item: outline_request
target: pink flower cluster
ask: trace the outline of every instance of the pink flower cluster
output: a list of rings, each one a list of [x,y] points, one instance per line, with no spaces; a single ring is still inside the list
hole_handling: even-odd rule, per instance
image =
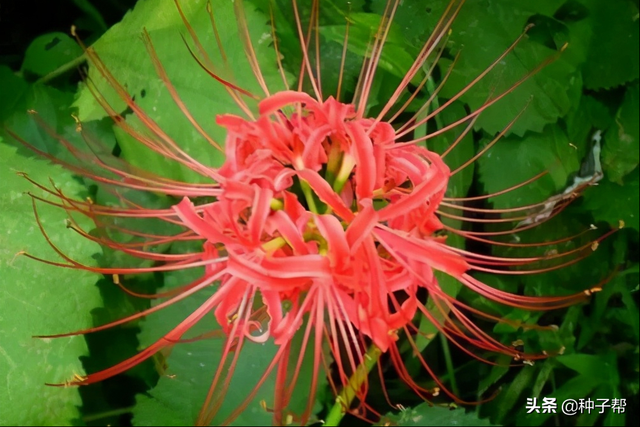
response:
[[[385,352],[396,338],[395,331],[412,320],[417,310],[416,293],[420,287],[437,288],[433,267],[459,278],[469,268],[464,258],[444,246],[444,238],[431,236],[443,226],[434,214],[446,190],[449,170],[440,157],[422,147],[406,146],[394,149],[395,132],[389,124],[356,117],[354,106],[340,103],[331,98],[321,103],[304,93],[286,91],[260,102],[260,117],[253,122],[234,116],[219,116],[218,123],[227,129],[226,160],[219,172],[224,178],[218,200],[199,211],[187,197],[174,208],[184,225],[206,240],[204,257],[220,257],[216,247],[223,247],[228,260],[209,268],[208,275],[225,270],[218,293],[225,293],[215,313],[219,323],[229,329],[228,319],[236,315],[247,289],[259,290],[269,315],[269,328],[257,338],[248,333],[247,338],[258,341],[273,336],[276,343],[286,342],[302,325],[303,317],[320,297],[337,320],[349,322]],[[294,182],[312,190],[306,207],[294,191]],[[283,310],[283,301],[291,302],[288,310]]]

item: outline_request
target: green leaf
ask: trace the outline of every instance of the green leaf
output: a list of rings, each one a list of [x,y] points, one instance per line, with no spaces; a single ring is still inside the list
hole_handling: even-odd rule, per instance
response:
[[[620,380],[615,352],[611,351],[600,355],[575,354],[558,357],[556,360],[579,374],[570,379],[552,392],[543,397],[554,398],[558,405],[558,412],[560,412],[562,403],[569,399],[575,400],[589,398],[597,402],[598,398],[610,399],[614,397],[619,397],[618,387]],[[542,425],[546,419],[554,414],[548,413],[526,413],[526,408],[519,412],[517,425],[528,426],[535,426]],[[593,425],[593,421],[589,422],[579,418],[576,425]],[[598,414],[598,410],[590,411],[594,416]],[[586,411],[581,417],[590,416]]]
[[[413,63],[414,59],[414,54],[407,52],[407,45],[395,25],[390,32],[390,37],[385,44],[378,63],[379,69],[387,71],[397,77],[403,78]],[[349,28],[349,37],[347,49],[351,52],[362,57],[366,57],[370,56],[370,47],[372,38],[380,24],[380,16],[372,14],[360,13],[348,15],[351,21]],[[339,43],[344,43],[346,25],[333,25],[329,26],[324,26],[320,28],[321,35],[332,41]],[[419,83],[419,78],[413,81]]]
[[[476,414],[472,413],[468,413],[463,409],[453,409],[430,405],[429,403],[423,403],[413,408],[407,409],[396,414],[389,413],[382,417],[380,421],[375,425],[384,426],[444,426],[448,425],[463,426],[490,426],[496,424],[492,424],[487,420],[478,418]]]
[[[206,395],[219,363],[219,358],[225,344],[223,339],[215,338],[196,341],[175,346],[166,360],[167,367],[156,386],[146,395],[138,395],[137,404],[134,409],[134,424],[143,426],[148,425],[193,425],[205,400]],[[275,353],[275,346],[270,343],[263,345],[247,342],[241,352],[224,404],[211,425],[219,425],[240,405],[255,386]],[[140,338],[143,346],[151,341],[151,337],[158,338],[171,327],[176,325],[203,302],[206,295],[200,294],[185,301],[185,303],[167,308],[157,315],[148,318],[141,326],[142,332]],[[272,375],[233,425],[271,425],[272,415],[259,406],[261,400],[272,402],[274,379]],[[198,332],[206,333],[219,328],[212,316],[196,327]],[[235,353],[231,353],[230,358],[234,357]]]
[[[82,10],[93,23],[97,30],[102,31],[106,31],[108,27],[104,19],[96,7],[92,5],[89,0],[73,0],[76,6]]]
[[[66,195],[73,196],[82,193],[82,186],[68,173],[44,161],[19,156],[14,149],[0,142],[0,179],[4,190],[0,196],[2,232],[0,238],[0,363],[2,378],[0,389],[0,425],[70,425],[78,415],[78,406],[82,404],[77,388],[46,387],[44,383],[63,383],[75,374],[82,375],[83,369],[78,357],[87,353],[85,339],[81,336],[55,339],[34,339],[33,335],[62,333],[92,326],[91,309],[101,304],[100,294],[94,284],[97,278],[91,274],[52,266],[16,255],[21,251],[55,261],[62,261],[45,240],[36,224],[30,198],[24,191],[32,191],[41,197],[42,193],[15,172],[26,172],[33,179],[44,184],[51,178]],[[98,246],[65,227],[66,213],[61,209],[38,203],[39,217],[52,241],[71,257],[86,261],[98,250]],[[80,223],[90,228],[86,221]]]
[[[36,112],[39,118],[54,132],[61,135],[74,145],[80,142],[84,145],[81,137],[75,130],[75,123],[72,117],[72,112],[69,106],[73,100],[73,92],[61,90],[41,83],[30,84],[23,78],[6,67],[0,65],[0,91],[3,95],[0,99],[0,136],[5,138],[6,142],[19,145],[19,153],[33,155],[32,151],[26,149],[9,135],[7,131],[11,131],[33,147],[49,154],[65,156],[66,150],[60,143],[50,136],[44,128],[36,123],[29,112]]]
[[[544,134],[529,134],[523,138],[513,137],[504,138],[499,141],[482,156],[478,160],[480,179],[484,184],[487,193],[494,193],[527,181],[542,172],[548,171],[548,174],[526,186],[515,189],[505,194],[490,198],[495,208],[512,208],[540,202],[555,194],[563,191],[570,175],[579,169],[580,159],[576,150],[572,148],[566,135],[557,125],[546,126]]]
[[[623,102],[615,117],[615,123],[605,135],[605,141],[602,151],[602,164],[609,180],[622,184],[622,178],[627,174],[635,169],[639,162],[640,152],[639,148],[640,142],[640,124],[638,118],[640,114],[639,108],[640,100],[638,83],[627,89]]]
[[[472,132],[468,132],[465,136],[461,138],[465,126],[458,126],[453,130],[426,141],[428,150],[429,149],[443,155],[448,148],[456,142],[455,146],[444,158],[452,172],[460,167],[473,157],[475,153],[475,149]],[[472,184],[475,167],[475,162],[473,162],[450,177],[448,182],[446,196],[451,198],[467,196],[468,191]],[[456,102],[451,105],[440,113],[439,116],[445,124],[456,121],[467,115],[462,103]]]
[[[61,66],[76,59],[83,54],[82,50],[74,40],[66,34],[59,32],[54,32],[37,37],[30,45],[25,52],[25,57],[22,68],[39,76],[44,76],[55,70]]]
[[[406,44],[413,46],[420,46],[426,41],[438,20],[441,16],[447,3],[446,1],[433,1],[426,4],[420,0],[405,0],[401,6],[396,11],[394,17],[394,21],[403,35]],[[374,0],[371,5],[372,10],[380,15],[383,14],[388,4],[386,1]]]
[[[637,79],[640,71],[638,51],[639,47],[639,34],[638,5],[630,1],[620,1],[604,2],[597,0],[587,1],[590,11],[590,19],[593,32],[587,60],[583,67],[583,72],[585,87],[589,89],[606,89],[618,86],[630,81]]]
[[[166,359],[162,356],[157,358],[160,363],[168,367],[162,370],[158,385],[145,395],[138,395],[134,415],[134,425],[190,425],[194,423],[203,404],[219,363],[225,344],[220,328],[213,316],[209,316],[191,329],[190,336],[205,335],[211,338],[175,345]],[[211,425],[219,425],[237,408],[241,406],[249,394],[253,390],[271,362],[278,349],[271,340],[263,344],[254,343],[246,339],[235,366],[227,395],[219,412],[213,420]],[[140,341],[143,347],[149,345],[171,329],[197,308],[214,290],[210,288],[182,302],[163,309],[160,313],[148,317],[141,325]],[[261,407],[261,401],[266,402],[268,407],[273,407],[274,392],[276,379],[274,370],[232,425],[272,425],[272,414]],[[288,408],[295,415],[306,409],[312,378],[313,352],[311,344],[306,350],[295,391]],[[198,270],[168,273],[164,276],[167,290],[195,279],[204,272]],[[294,341],[290,366],[297,364],[299,341]],[[317,384],[318,390],[325,386],[327,380],[320,378]],[[228,374],[225,368],[222,373],[223,382]],[[231,352],[228,360],[232,359],[237,353]]]
[[[515,6],[510,0],[484,0],[466,3],[454,23],[449,46],[455,52],[460,51],[460,57],[442,92],[442,96],[454,97],[473,79],[480,75],[494,61],[502,55],[524,30],[531,17],[549,13],[549,6],[543,2],[519,3]],[[540,133],[546,125],[565,115],[580,95],[581,80],[575,66],[561,56],[535,75],[529,78],[511,93],[481,114],[475,125],[476,129],[483,129],[492,135],[504,129],[512,119],[524,110],[523,114],[509,131],[521,137],[528,129]],[[472,110],[478,109],[488,101],[510,89],[529,72],[556,54],[555,50],[534,40],[525,39],[508,55],[496,65],[492,71],[461,96],[461,100],[469,104]]]
[[[565,119],[567,134],[570,142],[579,147],[579,153],[583,156],[589,148],[585,142],[590,141],[593,136],[595,130],[605,131],[613,122],[612,113],[607,106],[594,97],[587,95],[583,95],[574,111],[568,114]]]
[[[603,369],[607,371],[611,368],[605,365],[603,365],[602,357],[584,354],[573,354],[571,355],[565,355],[557,358],[558,362],[575,371],[582,376],[590,376],[594,379],[603,379]]]
[[[590,210],[592,214],[597,221],[605,221],[614,227],[618,227],[622,219],[624,226],[640,231],[639,216],[639,189],[640,185],[638,167],[634,171],[625,177],[625,185],[621,186],[606,179],[601,180],[597,186],[589,189],[584,196],[584,205],[585,209]]]
[[[496,415],[498,422],[502,422],[511,408],[513,408],[524,393],[535,380],[540,369],[538,366],[524,366],[518,373],[512,382],[508,386],[507,388],[500,393],[500,396],[496,403],[499,403],[496,409]]]
[[[181,36],[183,33],[190,48],[204,61],[203,56],[193,44],[179,14],[174,1],[165,0],[158,2],[141,2],[120,22],[107,31],[93,47],[112,75],[135,99],[137,105],[149,115],[155,123],[153,127],[162,129],[185,151],[207,166],[220,166],[224,158],[194,127],[173,100],[164,82],[155,71],[152,61],[141,39],[143,28],[147,30],[159,59],[163,65],[171,82],[189,111],[206,132],[220,145],[224,145],[225,129],[215,124],[215,117],[220,114],[241,114],[241,110],[218,82],[209,76],[192,57]],[[218,48],[205,3],[186,2],[180,3],[184,13],[215,66],[214,73],[260,97],[265,95],[257,82],[245,53],[232,2],[218,0],[211,2],[219,35],[227,57],[225,63]],[[272,93],[283,89],[282,80],[276,66],[276,54],[270,46],[271,29],[266,24],[268,18],[255,11],[248,3],[243,6],[247,25],[261,72]],[[124,138],[120,135],[118,141],[122,149],[123,157],[134,165],[146,168],[163,162],[161,156],[130,137]],[[105,117],[106,113],[85,86],[74,105],[79,108],[79,120],[86,121]],[[124,112],[125,104],[93,65],[89,71],[89,77],[99,91],[116,111]],[[179,180],[203,181],[203,178],[175,162],[165,162],[162,172],[165,177]],[[129,123],[140,130],[149,127],[128,114]],[[252,110],[256,111],[256,103],[244,96]]]
[[[29,86],[25,81],[14,73],[10,68],[0,64],[0,93],[2,93],[2,97],[0,97],[0,122],[2,122],[14,113],[18,103],[22,97],[23,97]]]

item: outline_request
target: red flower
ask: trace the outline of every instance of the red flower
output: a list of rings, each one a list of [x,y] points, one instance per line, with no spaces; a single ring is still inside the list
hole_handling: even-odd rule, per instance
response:
[[[457,200],[444,197],[451,172],[441,156],[417,144],[430,136],[398,142],[449,104],[435,110],[426,119],[409,122],[398,129],[384,119],[438,45],[457,10],[449,10],[378,118],[363,116],[391,19],[382,24],[360,78],[359,95],[354,103],[343,103],[320,92],[307,49],[308,38],[300,31],[304,62],[303,76],[309,79],[315,95],[289,90],[270,95],[267,87],[258,105],[259,116],[254,118],[246,107],[247,91],[214,75],[248,116],[217,116],[217,123],[227,129],[224,165],[218,169],[208,168],[180,149],[129,96],[90,47],[85,53],[148,129],[144,134],[131,126],[96,92],[96,96],[118,125],[148,147],[212,180],[209,184],[189,184],[138,171],[126,164],[119,168],[77,148],[45,127],[81,161],[99,167],[101,171],[56,160],[74,171],[107,185],[176,195],[183,199],[170,209],[147,209],[123,199],[123,207],[108,207],[70,199],[56,189],[47,190],[59,198],[59,207],[86,215],[102,226],[104,217],[156,218],[183,227],[183,231],[171,237],[144,234],[134,230],[120,230],[146,239],[145,244],[128,244],[93,236],[79,229],[87,238],[142,259],[159,262],[158,266],[143,268],[98,268],[81,265],[53,246],[66,261],[57,265],[116,275],[204,267],[204,275],[196,281],[161,296],[169,299],[144,312],[101,327],[75,332],[83,335],[148,315],[206,288],[215,287],[213,295],[165,336],[135,356],[108,369],[70,382],[78,385],[94,383],[127,370],[166,347],[176,344],[197,321],[213,312],[227,340],[198,424],[209,424],[224,401],[237,356],[247,341],[262,342],[273,340],[279,350],[251,393],[230,418],[239,414],[272,371],[282,382],[292,368],[295,385],[306,348],[313,348],[314,370],[307,408],[299,419],[303,423],[310,419],[320,367],[327,365],[322,346],[328,347],[336,363],[338,383],[332,383],[335,393],[348,386],[364,403],[367,387],[350,382],[351,374],[367,363],[366,346],[376,357],[385,352],[401,378],[421,396],[428,398],[432,393],[415,382],[405,368],[397,344],[401,334],[416,350],[416,357],[444,391],[456,400],[430,369],[415,345],[415,316],[426,316],[454,345],[475,356],[464,342],[484,350],[506,354],[518,360],[533,360],[546,355],[530,355],[496,341],[472,322],[467,313],[497,321],[504,321],[465,305],[443,291],[433,273],[440,270],[491,301],[531,310],[560,308],[585,299],[590,292],[547,298],[515,295],[492,288],[472,277],[472,271],[522,274],[525,269],[509,270],[538,262],[543,258],[500,258],[449,247],[444,231],[491,244],[488,236],[446,228],[439,219],[441,205],[457,207]],[[161,254],[145,249],[167,241],[201,240],[202,251],[177,255]],[[274,423],[281,423],[295,386],[280,382],[273,403]],[[547,257],[568,260],[536,271],[546,271],[580,260],[586,252],[580,249]],[[502,97],[502,93],[468,116],[438,132],[469,122],[465,135],[478,115]],[[152,48],[150,38],[144,35],[158,71],[175,99],[179,100]],[[425,289],[440,313],[451,318],[442,324],[424,304]],[[295,335],[303,336],[301,348],[291,347]],[[214,202],[196,203],[203,196],[216,197]],[[258,80],[264,83],[257,64],[254,69]],[[516,230],[536,227],[535,220]]]

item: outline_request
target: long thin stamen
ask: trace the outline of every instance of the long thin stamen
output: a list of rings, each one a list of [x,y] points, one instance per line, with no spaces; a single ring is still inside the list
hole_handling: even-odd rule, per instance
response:
[[[252,82],[233,76],[235,51],[218,29],[226,28],[210,2],[205,3],[216,53],[210,56],[180,3],[174,0],[184,27],[185,54],[210,76],[238,114],[218,114],[214,122],[226,131],[224,145],[210,137],[184,102],[146,29],[140,35],[156,75],[196,136],[224,153],[224,165],[212,168],[168,134],[115,77],[93,47],[82,46],[100,82],[87,78],[86,87],[122,133],[186,173],[197,172],[199,183],[182,182],[130,164],[76,119],[76,130],[87,147],[79,148],[34,113],[35,122],[67,152],[62,160],[32,147],[40,154],[100,185],[99,197],[76,200],[54,184],[32,183],[45,194],[31,195],[36,225],[60,261],[47,260],[21,252],[25,256],[55,266],[110,276],[114,284],[133,297],[164,299],[146,310],[110,323],[52,337],[94,333],[151,315],[200,292],[213,293],[199,307],[149,347],[110,368],[64,383],[79,386],[110,378],[175,345],[211,338],[222,338],[217,365],[196,422],[200,425],[229,424],[244,412],[272,378],[276,381],[272,397],[260,403],[278,426],[311,421],[322,369],[336,398],[324,422],[336,426],[347,412],[367,422],[381,414],[371,404],[369,373],[377,364],[386,400],[394,405],[384,383],[388,368],[420,398],[430,399],[441,391],[454,402],[479,404],[461,399],[448,344],[462,355],[493,365],[522,365],[562,351],[553,348],[532,354],[494,338],[482,322],[495,322],[519,330],[548,331],[553,327],[535,325],[536,315],[527,320],[503,318],[497,310],[486,313],[448,290],[441,273],[482,300],[521,310],[551,311],[586,301],[603,283],[569,295],[537,296],[490,287],[475,272],[516,276],[550,272],[582,261],[616,230],[580,238],[591,230],[541,243],[520,243],[518,233],[531,230],[562,212],[582,191],[602,177],[599,163],[595,175],[546,200],[520,206],[492,209],[493,199],[521,189],[544,176],[546,172],[492,194],[475,194],[483,186],[473,186],[468,197],[445,197],[452,179],[498,143],[525,111],[526,105],[500,132],[453,170],[442,160],[461,144],[479,139],[473,132],[481,113],[502,100],[560,54],[550,56],[503,91],[489,92],[481,106],[446,124],[441,113],[465,96],[509,55],[524,38],[529,27],[497,58],[456,94],[441,99],[462,53],[450,52],[451,27],[465,1],[451,0],[411,65],[382,104],[373,99],[393,36],[402,0],[387,0],[380,19],[375,18],[370,39],[354,47],[354,24],[361,16],[347,14],[336,94],[322,94],[324,45],[320,32],[325,29],[319,0],[304,5],[292,0],[294,22],[276,27],[277,8],[269,2],[270,30],[254,41],[252,23],[261,10],[245,10],[243,0],[233,2],[236,44],[240,44]],[[47,231],[38,209],[40,202],[68,213],[67,227],[82,238],[140,262],[141,267],[94,266],[67,255]],[[255,376],[250,389],[244,391],[240,404],[226,411],[235,389],[234,374],[241,369],[247,348],[268,342],[274,346],[274,356]],[[150,294],[137,292],[132,275],[188,270],[200,277]],[[302,55],[297,84],[287,81],[291,43],[277,37],[293,30]],[[434,368],[422,353],[436,332],[441,336],[447,375]],[[347,52],[366,49],[357,81],[348,82]],[[452,131],[451,143],[441,156],[422,143]],[[204,333],[188,334],[205,315],[214,318],[219,327]],[[99,84],[106,82],[128,109],[120,111]],[[479,245],[450,245],[452,239],[492,245],[479,254],[470,249]],[[278,74],[260,66],[264,57],[277,64]],[[304,392],[309,399],[293,413],[296,395]],[[419,379],[407,363],[407,354],[423,372]],[[441,57],[452,65],[440,74]],[[276,59],[262,51],[272,43]],[[350,104],[339,100],[354,91]],[[491,252],[494,247],[518,250]],[[423,320],[434,325],[424,331]]]

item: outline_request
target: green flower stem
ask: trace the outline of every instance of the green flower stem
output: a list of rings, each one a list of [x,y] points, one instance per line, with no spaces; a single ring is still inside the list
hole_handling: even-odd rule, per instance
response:
[[[440,338],[444,354],[446,367],[450,381],[451,386],[451,390],[456,396],[460,395],[455,378],[455,369],[452,360],[448,341],[445,335],[441,333],[439,333]]]
[[[356,395],[366,380],[370,371],[376,364],[381,356],[382,352],[375,344],[372,344],[364,355],[364,361],[356,369],[356,371],[349,380],[348,384],[344,387],[336,398],[335,402],[324,422],[324,426],[338,426],[340,422],[350,407]]]
[[[346,183],[349,177],[355,166],[355,160],[349,156],[344,156],[340,169],[337,175],[333,184],[333,190],[338,194],[340,194]]]
[[[327,167],[325,175],[325,179],[329,184],[329,185],[333,186],[339,168],[342,162],[343,155],[337,142],[332,143],[328,158]]]
[[[309,210],[314,213],[318,213],[319,212],[315,202],[311,188],[307,182],[303,180],[300,180],[300,185],[303,193],[308,205]]]

